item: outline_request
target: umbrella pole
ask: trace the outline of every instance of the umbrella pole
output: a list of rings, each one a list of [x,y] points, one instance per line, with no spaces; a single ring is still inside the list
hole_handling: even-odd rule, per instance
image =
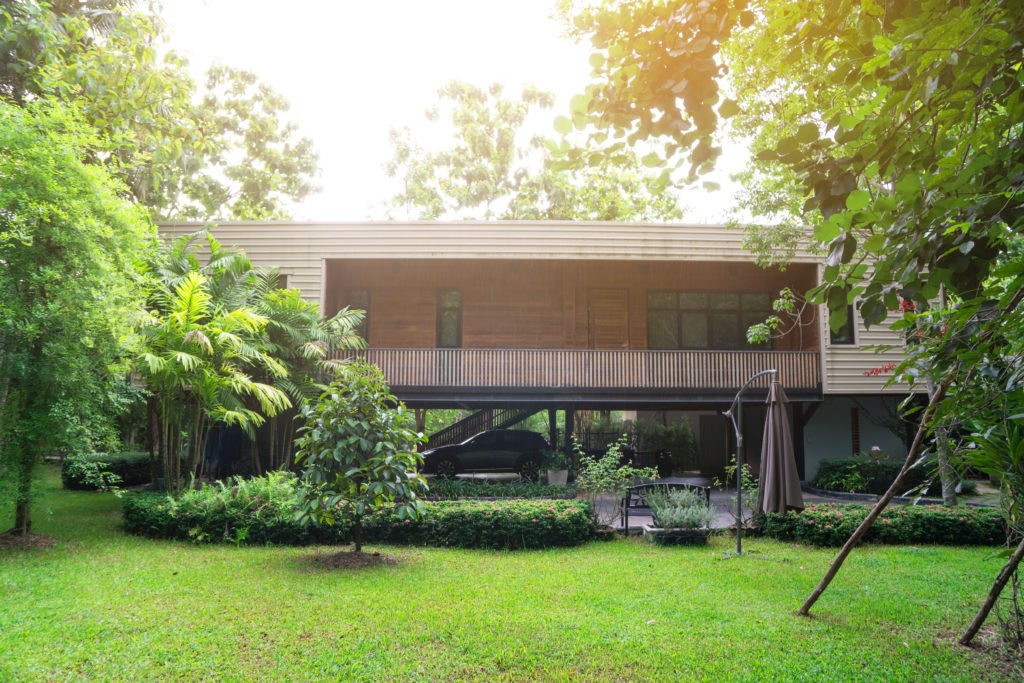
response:
[[[730,418],[735,432],[736,440],[736,452],[735,456],[736,472],[736,556],[742,555],[742,478],[743,456],[742,409],[741,397],[744,392],[756,379],[769,374],[773,375],[777,374],[777,369],[767,369],[751,376],[738,391],[729,409],[722,414]]]

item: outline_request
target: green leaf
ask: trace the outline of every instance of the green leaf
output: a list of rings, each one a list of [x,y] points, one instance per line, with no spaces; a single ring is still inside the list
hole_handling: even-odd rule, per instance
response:
[[[801,145],[816,142],[820,136],[818,125],[811,123],[804,123],[799,128],[794,138],[796,142]]]
[[[724,99],[718,108],[718,113],[721,118],[730,118],[741,112],[740,108],[737,102],[732,99]]]
[[[871,201],[871,194],[865,190],[853,190],[847,197],[845,203],[848,210],[853,211],[858,211],[863,209],[870,205]]]
[[[565,116],[557,116],[554,121],[554,130],[562,135],[568,135],[573,129],[573,123],[571,119]]]
[[[651,152],[640,159],[644,166],[651,168],[657,167],[663,164],[662,158],[655,152]]]

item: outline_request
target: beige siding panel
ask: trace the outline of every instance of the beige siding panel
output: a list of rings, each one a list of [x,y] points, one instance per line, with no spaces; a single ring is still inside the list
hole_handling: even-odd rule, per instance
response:
[[[664,225],[581,222],[469,222],[449,223],[427,222],[399,223],[229,222],[214,226],[213,233],[223,245],[242,247],[256,266],[278,266],[288,277],[289,286],[299,288],[307,300],[321,301],[323,259],[401,258],[428,259],[634,260],[653,261],[703,261],[750,262],[754,259],[741,247],[742,230],[721,225]],[[161,234],[171,238],[204,228],[200,223],[169,223],[158,226]],[[802,249],[793,259],[798,263],[816,263],[819,258]]]
[[[323,223],[233,222],[217,225],[212,231],[223,243],[255,250],[274,249],[278,258],[480,258],[587,259],[695,260],[752,261],[752,257],[741,249],[742,230],[719,225],[652,225],[648,224],[528,222],[392,223]],[[159,226],[164,235],[177,235],[201,229],[201,224],[170,223]],[[803,250],[794,257],[796,262],[816,262],[818,258]]]
[[[894,315],[884,324],[867,329],[857,316],[856,345],[834,345],[830,343],[827,323],[823,322],[822,337],[825,341],[824,369],[824,394],[906,394],[909,390],[908,386],[902,383],[885,386],[893,372],[885,372],[880,375],[865,375],[866,371],[884,366],[889,363],[899,363],[903,358],[903,341],[901,336],[889,329],[889,324],[899,317]],[[881,352],[871,347],[891,345],[891,348]]]

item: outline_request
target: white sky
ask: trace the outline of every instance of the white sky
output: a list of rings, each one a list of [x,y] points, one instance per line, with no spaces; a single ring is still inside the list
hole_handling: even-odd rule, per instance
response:
[[[293,0],[284,3],[264,0],[164,0],[163,14],[170,36],[170,47],[188,58],[198,76],[214,61],[252,71],[291,102],[289,118],[297,124],[301,134],[312,139],[320,157],[322,191],[293,209],[295,218],[305,220],[364,220],[395,192],[382,167],[392,154],[387,136],[390,128],[425,126],[423,111],[437,101],[437,88],[452,79],[483,85],[501,81],[507,95],[516,95],[525,83],[556,93],[556,106],[543,117],[540,133],[555,137],[551,123],[556,115],[567,113],[570,96],[582,91],[589,79],[589,45],[576,44],[562,35],[561,23],[552,18],[554,0]],[[720,219],[721,200],[710,201],[706,192],[684,192],[688,221]]]

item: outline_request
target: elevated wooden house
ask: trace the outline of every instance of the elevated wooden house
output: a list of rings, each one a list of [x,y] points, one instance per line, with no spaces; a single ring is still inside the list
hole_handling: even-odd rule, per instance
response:
[[[412,407],[452,407],[539,411],[594,409],[685,413],[699,438],[699,469],[719,473],[730,450],[728,421],[720,414],[750,375],[774,367],[792,403],[798,466],[811,478],[821,458],[847,456],[876,444],[893,454],[903,449],[893,408],[906,387],[884,387],[885,377],[864,373],[900,357],[898,348],[881,355],[865,347],[900,343],[887,329],[866,329],[856,321],[842,334],[831,333],[820,309],[806,311],[802,327],[757,347],[746,342],[746,328],[771,314],[771,304],[783,287],[805,292],[819,281],[820,256],[800,250],[786,270],[760,268],[741,246],[741,232],[721,225],[675,225],[529,222],[300,223],[240,222],[220,224],[212,231],[223,244],[242,247],[256,265],[277,266],[288,282],[330,315],[347,306],[365,310],[366,357],[382,367],[396,394]],[[747,456],[756,461],[760,437],[756,406],[767,384],[752,386]],[[168,238],[197,230],[198,224],[165,224],[160,231]]]

